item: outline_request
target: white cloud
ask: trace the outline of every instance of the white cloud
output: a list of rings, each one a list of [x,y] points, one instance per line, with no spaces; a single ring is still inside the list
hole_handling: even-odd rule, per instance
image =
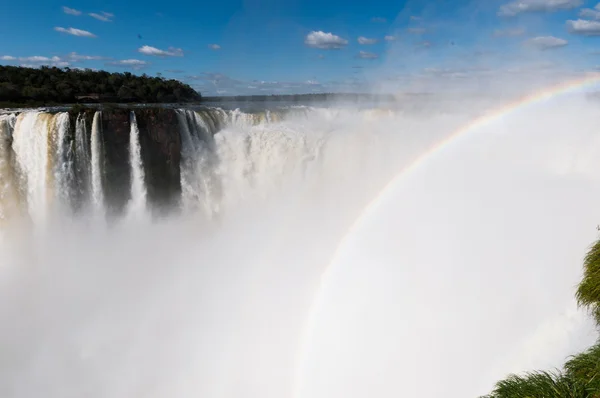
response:
[[[108,63],[107,64],[107,65],[124,67],[133,69],[135,70],[139,70],[144,68],[148,66],[149,64],[145,61],[134,59],[124,59],[126,60],[121,60]]]
[[[319,85],[320,83],[318,81],[314,80],[309,80],[305,81],[305,84],[310,85]]]
[[[125,60],[117,61],[116,63],[123,65],[147,65],[147,62],[145,61],[134,59],[129,59]]]
[[[545,50],[562,47],[566,46],[569,41],[551,36],[539,36],[525,41],[526,45],[537,48],[541,50]]]
[[[178,48],[169,47],[166,51],[153,47],[145,45],[138,49],[140,53],[151,56],[166,57],[180,57],[184,55],[183,50]]]
[[[385,41],[395,41],[396,39],[396,37],[391,35],[386,35],[384,38]]]
[[[364,45],[370,45],[375,44],[379,41],[376,39],[372,39],[361,36],[357,39],[357,40],[359,44]]]
[[[102,12],[102,14],[94,13],[89,13],[88,15],[98,20],[105,22],[112,22],[112,17],[113,19],[114,15],[110,13]]]
[[[320,54],[316,57],[319,59],[323,59],[326,57],[322,54]]]
[[[569,20],[566,22],[567,28],[570,33],[575,34],[587,36],[600,36],[600,21],[594,21],[579,19],[577,20]]]
[[[410,16],[410,20],[413,21],[421,21],[422,19],[422,17],[414,16]]]
[[[375,59],[379,57],[377,54],[369,52],[361,51],[360,51],[358,55],[358,58],[365,59]]]
[[[495,30],[493,34],[494,37],[513,37],[520,36],[524,35],[526,31],[525,30],[524,28],[511,28],[513,29],[498,30],[500,29]]]
[[[59,57],[55,56],[51,58],[43,56],[32,56],[28,57],[20,57],[18,61],[25,62],[39,63],[46,62],[60,62],[61,60]]]
[[[581,9],[579,15],[582,18],[587,19],[591,19],[600,20],[600,3],[598,3],[595,7],[594,9],[588,8]]]
[[[54,56],[50,57],[37,55],[35,56],[21,57],[17,58],[12,56],[4,56],[0,57],[0,60],[9,61],[20,61],[21,66],[34,67],[42,65],[46,65],[60,67],[64,67],[68,66],[72,63],[90,60],[97,60],[108,59],[100,56],[83,55],[73,52],[64,57]]]
[[[386,23],[387,21],[387,19],[386,18],[378,17],[373,17],[372,19],[371,17],[371,22],[376,23]]]
[[[501,6],[498,12],[498,16],[514,16],[521,13],[532,12],[552,12],[563,9],[572,9],[581,6],[583,2],[582,0],[517,0]]]
[[[415,34],[418,35],[423,34],[426,32],[425,28],[409,28],[408,27],[407,32],[411,34]]]
[[[48,66],[52,66],[61,68],[71,65],[68,61],[57,56],[48,57],[44,56],[13,57],[14,56],[1,56],[0,60],[9,61],[18,61],[20,66],[24,67],[35,68],[39,67],[43,65]]]
[[[77,16],[81,15],[82,12],[78,10],[74,9],[64,6],[62,8],[64,13],[67,14]]]
[[[73,62],[83,61],[92,60],[101,60],[105,59],[105,57],[99,56],[94,56],[77,54],[76,52],[71,52],[71,53],[67,55],[67,60],[68,59]]]
[[[216,51],[221,49],[221,46],[217,44],[211,44],[210,43],[209,48]]]
[[[54,30],[59,32],[68,34],[81,37],[87,37],[94,38],[97,36],[92,33],[88,31],[78,29],[70,27],[71,28],[55,27]]]
[[[305,40],[305,44],[310,47],[324,49],[338,49],[342,48],[348,44],[348,41],[338,36],[331,33],[327,33],[320,31],[312,31],[306,36]]]

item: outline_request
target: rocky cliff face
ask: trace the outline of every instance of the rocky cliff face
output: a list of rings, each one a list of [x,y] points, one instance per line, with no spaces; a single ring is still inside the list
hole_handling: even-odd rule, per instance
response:
[[[131,111],[135,113],[138,126],[142,161],[144,170],[148,207],[155,212],[173,208],[179,205],[181,194],[180,169],[181,149],[180,128],[176,112],[172,109],[152,108],[131,109],[121,108],[102,109],[102,121],[103,187],[106,208],[109,216],[118,216],[123,214],[131,197],[131,170],[129,158],[129,149],[131,126]],[[75,164],[76,196],[78,202],[83,203],[89,194],[83,187],[89,185],[85,171],[85,162],[89,163],[90,155],[89,145],[92,120],[95,112],[95,109],[75,109],[70,114],[70,130],[69,135],[75,137],[78,117],[84,122],[87,159],[76,159]],[[79,207],[74,202],[74,208]]]
[[[122,213],[130,199],[131,175],[129,160],[130,118],[130,111],[126,109],[115,109],[102,112],[102,144],[104,155],[104,170],[103,187],[106,207],[109,215],[119,215]]]
[[[181,194],[180,170],[181,152],[181,140],[178,119],[174,110],[170,109],[150,108],[135,111],[140,135],[140,143],[145,175],[145,180],[148,196],[148,204],[155,210],[178,204]]]

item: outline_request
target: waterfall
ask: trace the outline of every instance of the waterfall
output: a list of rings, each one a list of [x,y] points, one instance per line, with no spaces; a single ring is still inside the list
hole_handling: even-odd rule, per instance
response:
[[[54,177],[56,193],[61,206],[69,205],[72,198],[71,193],[75,178],[74,173],[74,154],[71,137],[69,136],[70,122],[68,113],[61,113],[55,116],[55,136],[56,150],[55,154],[56,158],[54,164]]]
[[[91,142],[91,168],[92,204],[97,214],[101,214],[103,211],[103,206],[104,202],[102,182],[103,158],[101,131],[102,112],[98,111],[94,114],[92,125]]]
[[[329,111],[312,112],[304,108],[266,110],[255,112],[243,112],[238,109],[227,111],[217,108],[206,108],[195,111],[183,109],[173,111],[178,120],[180,147],[179,176],[169,181],[169,174],[147,176],[143,165],[137,116],[132,112],[127,112],[129,138],[128,155],[130,182],[125,188],[131,194],[126,203],[126,213],[139,215],[146,212],[149,196],[165,187],[171,191],[181,189],[181,205],[188,211],[197,211],[210,217],[222,212],[224,205],[230,206],[256,194],[260,196],[284,184],[292,184],[290,176],[300,177],[314,156],[313,149],[306,147],[306,135],[295,128],[305,130],[304,121],[308,121],[308,112],[315,118],[328,120],[333,117]],[[0,177],[4,217],[9,212],[7,202],[27,204],[28,213],[37,221],[59,210],[68,210],[81,215],[89,205],[97,214],[104,215],[107,190],[114,182],[115,171],[106,161],[114,147],[103,134],[103,117],[114,117],[98,111],[93,114],[82,112],[72,120],[67,112],[53,114],[39,111],[26,111],[20,115],[2,115],[1,168],[6,171]],[[179,145],[173,137],[164,135],[150,138],[161,140],[158,147],[149,146],[151,151],[160,148],[160,162],[175,159],[164,151],[171,151]],[[304,119],[302,124],[294,124],[285,115]],[[160,184],[150,191],[146,183],[147,177],[153,179],[151,184]],[[118,134],[123,138],[126,130],[120,130]],[[153,154],[147,158],[154,162]]]
[[[59,113],[54,115],[41,112],[25,112],[18,116],[14,127],[12,147],[16,160],[16,166],[20,173],[19,182],[27,200],[29,214],[35,220],[43,222],[52,208],[68,206],[71,196],[70,192],[74,177],[73,170],[73,163],[74,159],[69,137],[69,113]]]
[[[91,186],[91,169],[89,136],[86,123],[85,113],[82,113],[77,116],[75,131],[75,165],[74,169],[76,176],[75,184],[79,201],[84,203],[88,201],[92,189]]]
[[[13,129],[16,119],[15,115],[10,114],[8,115],[0,115],[0,224],[15,214],[20,203],[19,197],[18,186],[16,179],[16,172],[13,159],[11,146]]]
[[[27,201],[29,214],[36,221],[44,221],[46,215],[47,193],[48,139],[47,135],[49,118],[51,115],[45,114],[38,112],[27,112],[19,115],[17,119],[13,133],[13,148],[21,173],[20,184],[24,189]]]
[[[132,110],[130,118],[130,131],[129,156],[131,171],[131,199],[129,205],[129,213],[137,217],[142,216],[146,210],[146,198],[147,194],[144,180],[145,178],[141,154],[141,150],[139,138],[139,131],[135,114]]]
[[[218,122],[204,113],[199,113],[192,111],[181,110],[177,112],[181,131],[182,145],[181,168],[182,201],[184,208],[191,209],[201,208],[205,214],[211,217],[220,211],[219,203],[220,189],[218,178],[215,174],[215,167],[217,160],[214,151],[214,140],[212,134]]]
[[[0,220],[0,369],[0,391],[10,398],[233,397],[248,395],[264,398],[386,395],[448,398],[481,396],[503,375],[560,366],[565,358],[597,340],[593,320],[587,325],[572,296],[585,247],[597,237],[595,223],[600,217],[600,145],[596,104],[550,107],[550,101],[541,101],[539,107],[504,115],[500,124],[492,123],[440,150],[470,119],[438,112],[382,118],[378,112],[295,108],[284,115],[278,110],[260,112],[233,113],[214,110],[114,109],[69,116],[36,111],[0,117],[0,216],[4,218],[14,202],[5,200],[19,187],[23,193],[14,201],[31,213],[31,224]],[[88,193],[90,206],[79,212],[82,217],[58,213],[39,231],[33,227],[54,210],[72,169],[76,186]],[[145,193],[148,209],[156,203],[186,202],[182,214],[164,214],[153,223],[139,223],[127,216]],[[84,217],[94,212],[92,205],[107,213],[107,221]]]

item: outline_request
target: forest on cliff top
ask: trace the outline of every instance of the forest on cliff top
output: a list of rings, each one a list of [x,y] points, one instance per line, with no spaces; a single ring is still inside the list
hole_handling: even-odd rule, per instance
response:
[[[0,66],[0,103],[23,104],[61,104],[107,102],[132,103],[177,103],[196,102],[201,100],[201,95],[188,85],[176,80],[144,75],[137,76],[128,72],[122,73],[113,73],[102,71],[85,70],[51,67],[31,68],[8,66]]]

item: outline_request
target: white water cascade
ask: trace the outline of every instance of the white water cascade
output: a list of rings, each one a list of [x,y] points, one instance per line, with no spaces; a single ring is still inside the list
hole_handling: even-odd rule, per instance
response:
[[[184,208],[191,210],[200,208],[209,218],[220,212],[219,196],[219,190],[215,167],[215,156],[211,149],[212,136],[217,130],[215,121],[212,117],[201,118],[199,114],[193,111],[179,110],[177,114],[180,126],[182,146],[181,155],[182,159],[181,164],[182,203]],[[223,115],[217,113],[217,118]]]
[[[101,133],[101,121],[102,113],[98,110],[94,115],[92,123],[91,140],[91,177],[92,199],[93,208],[97,215],[101,215],[103,213],[104,199],[102,183],[103,163],[103,153]]]
[[[92,190],[92,163],[90,157],[90,141],[86,124],[85,114],[82,114],[77,115],[75,131],[75,154],[76,161],[75,170],[77,174],[77,184],[75,188],[79,200],[85,203],[88,199]]]
[[[36,223],[44,223],[49,213],[53,213],[62,203],[68,193],[66,193],[69,181],[72,177],[72,154],[65,144],[67,131],[69,127],[68,114],[60,113],[54,115],[40,112],[27,112],[19,115],[14,128],[12,148],[16,156],[16,160],[20,174],[20,183],[25,191],[30,215]]]
[[[13,159],[11,146],[13,129],[16,121],[15,114],[9,114],[7,115],[0,115],[0,225],[11,217],[19,213],[18,209],[20,204],[18,183]]]
[[[130,132],[129,151],[129,159],[131,170],[131,199],[129,205],[129,213],[131,216],[139,218],[144,216],[146,212],[146,199],[147,193],[144,178],[145,178],[141,155],[141,151],[139,133],[135,113],[132,111],[130,115],[130,124],[131,128]]]
[[[75,177],[74,172],[74,148],[70,144],[70,140],[68,134],[70,127],[70,122],[68,113],[59,113],[54,122],[56,126],[56,131],[53,144],[54,149],[53,153],[56,153],[56,160],[54,163],[54,177],[56,193],[58,204],[62,211],[66,211],[70,205],[71,193],[71,187],[73,186]]]
[[[34,111],[0,117],[0,193],[11,192],[34,224],[48,220],[42,234],[16,233],[1,221],[0,258],[0,394],[3,398],[100,398],[145,397],[268,398],[383,397],[448,398],[474,397],[491,391],[494,382],[512,372],[559,367],[566,358],[596,341],[594,325],[573,301],[573,289],[581,275],[581,259],[595,237],[600,210],[600,148],[596,104],[580,99],[549,101],[480,128],[452,143],[400,179],[383,196],[380,191],[392,178],[473,119],[466,102],[459,113],[431,105],[430,113],[377,109],[296,108],[249,114],[239,111],[179,109],[167,116],[178,123],[178,139],[158,142],[170,130],[148,124],[142,109],[131,115],[129,129],[118,119],[118,139],[130,147],[115,154],[110,128],[117,116],[99,113],[68,116]],[[50,204],[63,183],[90,205],[80,211],[109,213],[111,175],[131,172],[129,211],[149,208],[160,178],[174,178],[182,194],[176,210],[142,225],[124,216],[119,223],[106,223],[57,212]],[[181,142],[181,161],[177,164],[141,164],[152,155],[171,163]],[[350,228],[375,197],[379,198],[356,228]],[[6,190],[10,174],[18,189]],[[74,182],[64,173],[73,163]],[[11,212],[0,195],[0,211]]]

